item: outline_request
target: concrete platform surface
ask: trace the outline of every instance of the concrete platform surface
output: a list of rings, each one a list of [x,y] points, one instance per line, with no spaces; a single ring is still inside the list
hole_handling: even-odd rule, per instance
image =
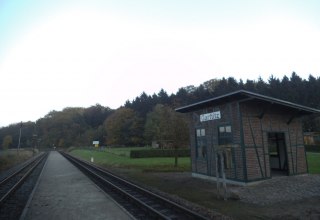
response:
[[[130,215],[107,195],[102,191],[88,178],[58,152],[52,151],[49,156],[41,176],[37,187],[31,200],[25,209],[22,219],[29,220],[43,219],[48,220],[53,219],[57,220],[68,219],[68,220],[75,219],[88,219],[92,220],[99,219],[132,219]]]

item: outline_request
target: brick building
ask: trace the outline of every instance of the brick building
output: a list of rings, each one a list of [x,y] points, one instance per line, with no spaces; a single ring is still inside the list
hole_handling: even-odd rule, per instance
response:
[[[320,110],[314,109],[289,102],[250,92],[242,90],[186,106],[175,109],[177,112],[188,113],[191,121],[190,132],[192,167],[192,172],[193,176],[215,179],[223,166],[227,182],[243,185],[257,181],[271,178],[276,175],[294,175],[307,173],[308,169],[305,150],[303,141],[302,120],[303,116],[316,113],[320,113]],[[222,158],[224,162],[220,163]]]

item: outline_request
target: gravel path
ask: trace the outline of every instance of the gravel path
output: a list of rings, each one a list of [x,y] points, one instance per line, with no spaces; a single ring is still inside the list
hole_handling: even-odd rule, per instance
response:
[[[279,177],[258,183],[256,185],[241,187],[229,187],[230,191],[238,195],[241,201],[254,204],[263,205],[287,201],[296,201],[302,199],[316,197],[320,197],[320,175],[314,175],[306,174],[304,175]]]

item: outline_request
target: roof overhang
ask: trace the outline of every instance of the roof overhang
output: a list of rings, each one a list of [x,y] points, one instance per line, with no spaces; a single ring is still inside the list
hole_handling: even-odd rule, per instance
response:
[[[299,115],[318,114],[320,113],[320,110],[308,107],[290,102],[262,95],[244,90],[240,90],[228,94],[209,99],[199,102],[178,108],[175,109],[175,111],[183,113],[191,112],[199,110],[204,108],[234,101],[244,102],[245,101],[254,100],[258,100],[269,103],[278,105],[292,109],[299,112]]]

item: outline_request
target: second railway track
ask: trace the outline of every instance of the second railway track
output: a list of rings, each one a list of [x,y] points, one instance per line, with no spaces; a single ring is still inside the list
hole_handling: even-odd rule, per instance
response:
[[[113,174],[104,169],[101,168],[90,163],[61,152],[66,158],[81,170],[99,186],[103,190],[122,206],[137,219],[208,219],[195,212],[169,200],[148,190],[136,185]]]
[[[0,219],[19,219],[21,214],[39,176],[46,159],[48,153],[42,153],[25,163],[20,167],[5,178],[0,181]]]

